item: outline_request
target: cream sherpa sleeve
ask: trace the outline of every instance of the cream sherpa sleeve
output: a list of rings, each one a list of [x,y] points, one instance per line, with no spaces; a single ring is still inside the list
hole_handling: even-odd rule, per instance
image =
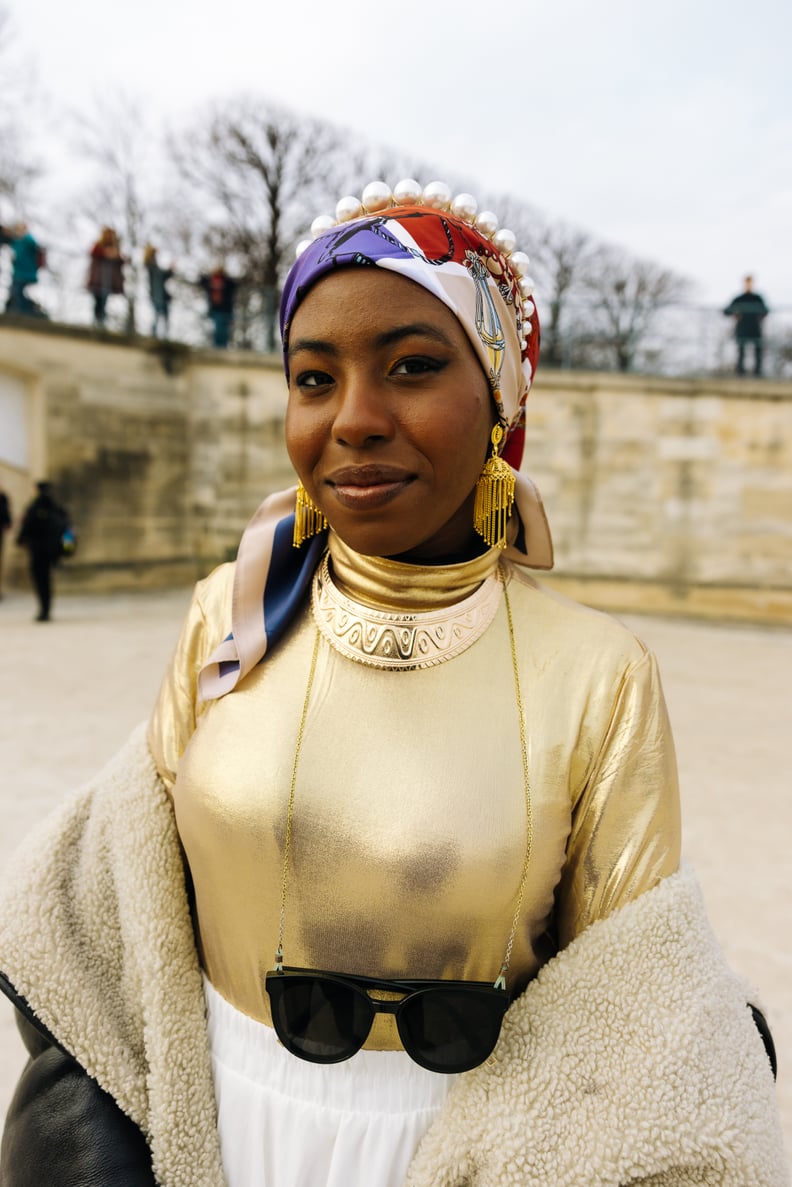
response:
[[[6,867],[0,895],[0,968],[45,1026],[141,1129],[150,1145],[157,1182],[166,1187],[223,1187],[203,993],[184,880],[184,871],[171,804],[154,769],[142,726],[102,772],[66,801],[29,836]]]
[[[507,1014],[499,1044],[485,1065],[460,1077],[413,1160],[406,1187],[665,1187],[789,1187],[772,1070],[747,1002],[750,992],[728,967],[708,922],[694,875],[685,867],[660,885],[588,929],[545,966]]]

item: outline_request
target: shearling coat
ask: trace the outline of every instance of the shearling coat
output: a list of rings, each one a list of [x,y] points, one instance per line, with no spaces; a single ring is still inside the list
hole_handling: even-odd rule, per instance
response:
[[[770,1064],[749,1010],[747,989],[727,966],[708,923],[694,877],[685,869],[609,918],[593,925],[545,967],[508,1012],[498,1048],[483,1067],[461,1076],[414,1158],[406,1187],[712,1187],[781,1187],[788,1182]],[[0,911],[0,969],[56,1039],[113,1098],[144,1134],[160,1187],[224,1187],[201,984],[180,849],[170,802],[155,771],[141,728],[99,777],[68,801],[27,840],[6,873]]]

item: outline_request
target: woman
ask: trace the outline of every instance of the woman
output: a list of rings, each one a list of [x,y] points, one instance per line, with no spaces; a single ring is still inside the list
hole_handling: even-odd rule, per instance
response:
[[[112,227],[102,227],[101,234],[91,249],[89,270],[86,287],[93,297],[94,305],[94,324],[104,328],[107,314],[107,302],[110,295],[119,295],[124,293],[124,283],[123,268],[125,260],[121,253],[119,239]]]
[[[548,592],[527,571],[552,565],[550,539],[536,490],[520,474],[524,404],[537,361],[538,329],[524,256],[471,197],[405,181],[392,193],[378,182],[321,220],[285,283],[281,314],[289,394],[286,435],[299,486],[266,500],[244,534],[237,561],[200,583],[149,728],[47,830],[7,881],[12,885],[2,916],[0,963],[38,1054],[19,1089],[6,1136],[5,1166],[44,1142],[36,1068],[46,1058],[67,1069],[72,1102],[85,1093],[79,1117],[102,1117],[59,1139],[81,1160],[96,1152],[98,1130],[126,1160],[101,1182],[180,1184],[413,1184],[779,1184],[785,1181],[771,1069],[740,983],[722,962],[690,874],[679,870],[679,817],[673,749],[654,659],[621,625]]]

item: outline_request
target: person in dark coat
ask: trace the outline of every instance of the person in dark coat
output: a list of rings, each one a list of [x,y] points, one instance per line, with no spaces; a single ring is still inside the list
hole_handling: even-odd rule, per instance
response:
[[[234,311],[234,303],[239,282],[227,273],[222,265],[218,265],[210,273],[202,275],[199,282],[207,297],[207,313],[213,324],[213,343],[215,347],[223,349],[229,347]]]
[[[52,571],[63,554],[63,537],[69,526],[69,516],[65,509],[56,501],[51,484],[41,480],[37,485],[37,495],[26,509],[17,539],[17,544],[28,549],[30,557],[30,571],[39,604],[39,612],[35,621],[49,622],[52,598]]]
[[[764,299],[753,290],[753,278],[749,274],[744,281],[744,291],[733,299],[723,311],[725,316],[732,316],[735,320],[735,338],[737,346],[736,374],[745,375],[745,361],[746,347],[751,346],[753,350],[754,375],[758,377],[762,375],[763,342],[762,338],[763,322],[769,311]]]
[[[6,532],[10,529],[12,522],[10,501],[5,491],[0,488],[0,599],[3,595],[2,587],[3,575],[3,549]]]

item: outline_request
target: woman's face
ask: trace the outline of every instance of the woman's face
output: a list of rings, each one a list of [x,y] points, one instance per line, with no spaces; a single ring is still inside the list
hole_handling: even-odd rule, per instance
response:
[[[290,376],[286,431],[288,454],[307,492],[340,537],[357,552],[418,562],[463,555],[477,538],[472,527],[475,484],[485,460],[496,413],[486,377],[458,320],[444,304],[415,282],[377,268],[348,267],[323,278],[313,287],[295,313],[290,330],[288,356]]]

